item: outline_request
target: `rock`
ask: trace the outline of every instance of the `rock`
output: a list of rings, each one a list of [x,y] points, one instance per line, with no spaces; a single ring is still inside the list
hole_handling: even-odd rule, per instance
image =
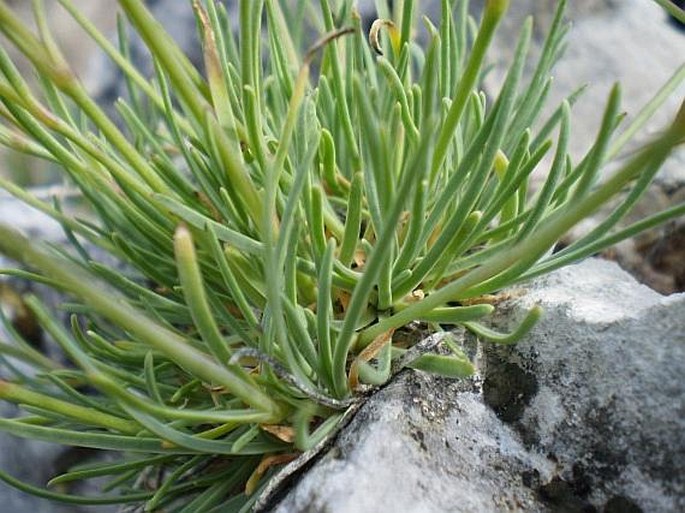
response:
[[[531,334],[514,347],[484,346],[479,378],[458,382],[416,373],[405,373],[369,400],[328,450],[272,510],[277,513],[316,511],[332,513],[388,511],[445,512],[516,511],[539,512],[673,512],[685,509],[685,385],[685,295],[663,296],[639,284],[613,263],[592,259],[541,278],[526,288],[528,293],[507,303],[497,323],[505,328],[535,303],[545,307],[545,316]]]
[[[0,219],[32,238],[36,238],[48,242],[61,242],[66,241],[63,229],[59,223],[46,214],[18,200],[4,191],[0,189]],[[46,195],[39,193],[40,198],[48,200],[53,192],[59,196],[58,190],[44,189],[44,191],[50,193]]]
[[[340,434],[335,444],[273,511],[278,513],[326,511],[330,513],[375,512],[381,510],[423,513],[454,511],[498,511],[519,508],[532,512],[546,511],[531,489],[521,485],[521,475],[532,475],[542,469],[545,475],[551,474],[553,466],[540,455],[526,453],[515,432],[499,421],[491,409],[485,405],[478,391],[477,381],[456,382],[420,373],[407,372],[366,403],[346,430]]]
[[[590,260],[557,272],[536,282],[515,306],[519,316],[524,308],[540,303],[545,309],[545,318],[530,336],[514,347],[508,348],[490,346],[486,352],[485,390],[489,380],[513,385],[514,391],[500,386],[525,404],[517,418],[498,416],[518,431],[526,446],[553,459],[557,466],[557,479],[572,489],[574,499],[600,509],[610,501],[630,500],[646,512],[669,512],[685,509],[685,385],[681,379],[685,369],[685,294],[664,297],[640,285],[610,262]],[[534,386],[521,387],[516,382],[508,383],[506,376],[532,376]]]

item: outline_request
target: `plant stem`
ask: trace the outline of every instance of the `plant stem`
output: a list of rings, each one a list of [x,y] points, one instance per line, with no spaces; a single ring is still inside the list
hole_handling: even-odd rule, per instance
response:
[[[499,22],[508,8],[509,0],[488,0],[485,5],[480,27],[467,64],[457,88],[455,95],[439,134],[432,162],[430,178],[433,182],[439,169],[444,162],[455,130],[461,118],[468,99],[478,79],[480,71],[484,61],[487,50],[492,40]]]
[[[101,412],[29,390],[19,385],[0,380],[0,398],[11,402],[30,405],[48,410],[71,418],[92,426],[97,426],[132,435],[138,433],[142,428],[137,422],[123,419]]]
[[[632,180],[651,162],[664,160],[675,145],[682,143],[685,136],[685,103],[680,112],[672,127],[662,136],[651,144],[627,163],[599,188],[585,197],[552,215],[529,237],[516,244],[508,250],[499,252],[488,259],[479,267],[429,295],[424,299],[391,316],[381,320],[376,324],[360,333],[358,347],[364,347],[378,336],[388,330],[399,327],[452,300],[463,299],[468,295],[474,295],[470,290],[503,272],[511,266],[526,262],[533,263],[565,233],[574,225],[594,212]]]
[[[254,384],[247,383],[233,372],[217,364],[205,354],[190,346],[187,341],[174,332],[152,320],[137,309],[129,305],[123,297],[96,281],[72,264],[62,261],[38,248],[15,230],[0,223],[0,251],[17,260],[39,269],[61,283],[63,288],[91,305],[94,310],[116,324],[136,335],[140,340],[161,351],[183,368],[207,381],[223,386],[237,397],[256,408],[272,415],[273,421],[278,421],[284,413],[278,403]]]

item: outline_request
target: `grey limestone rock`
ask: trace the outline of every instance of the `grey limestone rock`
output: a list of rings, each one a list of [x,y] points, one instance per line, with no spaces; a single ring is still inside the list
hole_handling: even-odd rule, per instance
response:
[[[609,261],[591,260],[557,272],[536,282],[514,306],[516,310],[538,303],[546,309],[545,318],[529,337],[514,347],[506,348],[490,346],[486,352],[486,373],[484,395],[503,421],[515,428],[528,448],[548,455],[556,464],[558,473],[551,489],[561,483],[576,501],[599,508],[615,497],[630,500],[646,512],[682,511],[685,505],[685,384],[682,379],[685,369],[685,294],[662,296],[639,284]],[[508,411],[499,391],[504,389],[519,407]]]
[[[532,512],[546,511],[532,489],[521,486],[521,476],[541,470],[550,475],[553,467],[540,455],[526,452],[515,431],[499,421],[494,412],[485,405],[474,382],[454,382],[419,373],[406,373],[367,402],[352,422],[340,435],[334,445],[273,511],[279,513],[300,512],[357,513],[387,511],[400,511],[410,513],[438,513],[454,511],[504,511],[519,508]]]

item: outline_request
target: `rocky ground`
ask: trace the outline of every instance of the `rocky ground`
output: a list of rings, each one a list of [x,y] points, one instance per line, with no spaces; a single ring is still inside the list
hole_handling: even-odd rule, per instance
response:
[[[536,304],[543,306],[546,315],[530,335],[513,347],[481,345],[467,336],[464,346],[477,355],[478,373],[472,380],[453,381],[414,372],[403,374],[368,401],[311,469],[285,486],[284,497],[276,492],[263,500],[264,510],[280,513],[297,512],[373,513],[380,510],[424,513],[506,511],[584,513],[676,512],[685,509],[685,388],[685,294],[663,296],[640,284],[610,261],[590,259],[530,283],[524,295],[506,304],[498,322],[505,328]]]
[[[482,346],[468,337],[463,341],[478,363],[479,374],[472,380],[455,382],[416,373],[404,373],[372,398],[306,472],[284,480],[285,486],[262,500],[263,510],[279,511],[376,512],[382,504],[384,510],[430,512],[530,511],[535,512],[675,512],[685,510],[685,391],[683,381],[685,358],[685,295],[672,293],[685,290],[685,222],[681,220],[605,254],[667,297],[639,284],[612,263],[592,259],[524,286],[526,294],[509,302],[498,322],[504,328],[533,304],[542,304],[547,314],[531,335],[513,348]],[[584,81],[592,84],[574,110],[573,152],[580,157],[592,139],[609,86],[617,79],[624,83],[624,103],[629,116],[633,116],[683,60],[685,36],[648,0],[579,0],[569,2],[573,26],[569,35],[569,49],[557,68],[553,104]],[[0,436],[0,468],[39,484],[80,454],[58,447]],[[492,53],[495,65],[487,87],[497,84],[499,67],[508,59],[518,25],[527,13],[537,11],[536,44],[540,45],[556,1],[517,0]],[[685,155],[682,151],[670,160],[641,209],[641,216],[685,198]],[[61,241],[60,228],[0,195],[0,218],[11,219],[40,238]],[[185,45],[192,46],[191,23],[183,0],[151,0],[149,4]],[[88,510],[50,504],[0,485],[2,511],[64,512]],[[121,85],[103,60],[81,57],[89,63],[91,87],[105,102],[119,94]],[[82,1],[84,8],[111,28],[111,3]],[[672,116],[685,93],[682,88],[646,132],[654,133]],[[14,415],[17,410],[2,404],[2,415]],[[6,309],[8,293],[2,286],[0,301]],[[13,290],[23,292],[27,285],[14,282]],[[61,37],[70,40],[75,32],[68,30]]]

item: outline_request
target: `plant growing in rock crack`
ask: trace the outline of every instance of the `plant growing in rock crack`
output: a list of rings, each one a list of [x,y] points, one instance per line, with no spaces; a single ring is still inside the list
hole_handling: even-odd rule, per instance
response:
[[[116,494],[82,497],[34,488],[0,471],[5,482],[51,499],[86,504],[143,503],[148,511],[245,511],[274,470],[332,433],[345,411],[360,401],[369,387],[385,383],[404,366],[456,377],[470,374],[473,367],[450,336],[434,337],[413,346],[397,332],[418,321],[435,333],[457,324],[487,340],[508,344],[524,336],[541,313],[535,307],[512,333],[497,333],[480,323],[495,309],[487,295],[587,256],[615,242],[683,214],[683,204],[619,230],[614,226],[633,206],[673,147],[685,139],[685,114],[603,180],[599,173],[685,77],[683,65],[631,125],[622,122],[619,86],[612,89],[594,145],[578,163],[567,155],[571,95],[547,120],[537,121],[550,86],[549,74],[564,39],[563,1],[529,82],[520,84],[531,35],[531,21],[524,24],[509,71],[495,99],[478,90],[487,49],[509,1],[487,0],[479,26],[468,15],[468,2],[443,0],[440,26],[425,19],[425,48],[414,41],[415,1],[395,2],[394,13],[382,1],[368,41],[351,1],[320,0],[320,10],[303,1],[290,11],[278,0],[240,1],[240,33],[234,34],[225,10],[213,1],[193,2],[204,50],[206,78],[199,73],[149,14],[141,0],[119,0],[120,7],[153,55],[156,74],[148,80],[128,60],[125,23],[119,22],[120,47],[112,46],[68,0],[59,1],[126,75],[129,97],[116,105],[122,121],[116,125],[86,93],[53,42],[40,0],[35,2],[37,35],[21,23],[4,1],[0,1],[0,30],[34,67],[43,89],[32,92],[3,49],[0,53],[0,140],[11,148],[55,163],[81,192],[90,214],[80,218],[1,178],[4,189],[60,221],[73,247],[50,247],[28,240],[7,224],[0,225],[0,250],[31,270],[3,270],[47,284],[73,297],[71,329],[66,329],[36,296],[25,299],[29,308],[70,360],[69,366],[48,360],[8,327],[15,340],[0,344],[2,355],[27,362],[32,370],[7,364],[14,378],[0,382],[0,398],[21,404],[27,416],[0,420],[1,429],[19,436],[113,451],[118,459],[84,465],[54,478],[53,485],[106,475]],[[550,251],[561,235],[620,193],[626,199],[589,234],[555,254]],[[549,152],[553,155],[546,180],[533,194],[530,175]],[[93,246],[113,255],[128,268],[114,269],[91,256]],[[307,39],[312,30],[324,35],[312,45]]]

